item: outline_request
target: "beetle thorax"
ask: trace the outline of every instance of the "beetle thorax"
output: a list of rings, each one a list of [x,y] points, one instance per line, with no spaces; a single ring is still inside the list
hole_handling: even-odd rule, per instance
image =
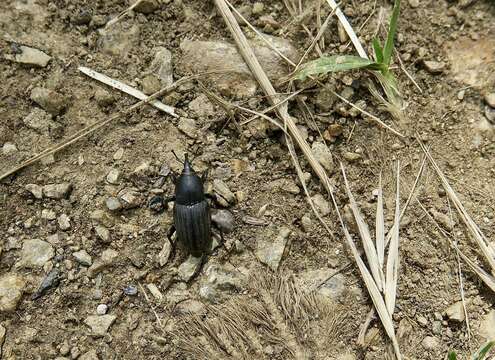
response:
[[[177,180],[176,187],[176,203],[183,205],[192,205],[200,202],[205,199],[203,188],[203,184],[201,178],[194,172],[186,174],[182,173]]]

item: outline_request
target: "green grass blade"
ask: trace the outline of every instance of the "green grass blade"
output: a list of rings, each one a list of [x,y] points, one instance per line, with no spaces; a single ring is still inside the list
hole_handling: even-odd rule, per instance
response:
[[[303,65],[300,70],[296,73],[295,78],[303,81],[307,76],[314,75],[325,74],[331,72],[345,71],[355,69],[363,69],[380,70],[382,67],[374,61],[357,56],[347,55],[336,55],[338,56],[323,57],[309,62]]]
[[[376,61],[378,63],[383,63],[383,50],[377,38],[373,38],[372,45],[373,45]]]
[[[473,356],[473,360],[484,360],[486,355],[488,354],[488,353],[495,344],[495,341],[490,341],[481,348],[478,352],[478,353]]]
[[[448,355],[448,360],[457,360],[457,356],[455,351],[450,351]]]
[[[397,28],[397,24],[399,16],[400,6],[400,0],[395,0],[394,5],[393,11],[390,22],[389,29],[386,41],[384,45],[383,54],[383,63],[388,66],[390,65],[391,58],[394,45],[394,40]]]

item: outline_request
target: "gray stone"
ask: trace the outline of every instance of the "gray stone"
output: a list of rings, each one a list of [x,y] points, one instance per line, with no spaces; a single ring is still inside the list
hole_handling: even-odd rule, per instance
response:
[[[106,250],[102,252],[101,258],[98,259],[89,267],[88,272],[88,276],[93,277],[105,269],[113,265],[114,263],[118,257],[118,252],[112,249],[106,249]]]
[[[46,197],[54,199],[60,199],[67,198],[70,194],[72,190],[72,185],[69,183],[62,183],[58,184],[51,184],[43,186],[43,195]]]
[[[324,143],[320,142],[314,142],[312,145],[312,151],[314,156],[318,162],[322,165],[324,169],[331,173],[334,171],[334,164],[332,155],[329,149],[328,148]]]
[[[188,282],[196,273],[199,269],[202,259],[202,257],[195,257],[191,255],[188,259],[179,266],[177,275],[180,281]]]
[[[265,264],[274,271],[277,271],[278,267],[283,255],[288,238],[290,234],[290,229],[283,227],[278,230],[278,234],[276,236],[273,240],[274,231],[271,229],[268,230],[269,233],[263,234],[261,238],[258,238],[257,243],[257,247],[255,251],[255,254],[259,260],[261,262]]]
[[[495,93],[487,93],[484,97],[485,102],[490,106],[490,107],[495,108]]]
[[[32,66],[42,67],[46,67],[51,59],[51,57],[42,51],[37,49],[21,45],[19,48],[20,49],[20,53],[13,55],[15,56],[9,55],[5,55],[5,58],[16,62]]]
[[[8,273],[0,277],[0,312],[12,312],[16,309],[18,304],[21,299],[23,293],[26,286],[26,282],[23,276],[15,273]]]
[[[159,7],[159,3],[155,0],[141,0],[134,9],[137,12],[145,14],[150,14],[157,10]]]
[[[121,209],[122,209],[123,206],[122,205],[118,198],[114,197],[110,197],[106,199],[105,203],[108,210],[113,211],[117,211]]]
[[[143,93],[147,95],[151,95],[157,92],[161,89],[161,84],[159,79],[153,75],[147,75],[142,79],[141,84]]]
[[[110,315],[91,315],[87,317],[84,321],[85,324],[91,328],[91,332],[93,336],[100,337],[105,335],[111,326],[117,318],[115,315]]]
[[[320,194],[317,194],[312,197],[312,199],[315,205],[321,216],[325,216],[329,214],[330,212],[330,205],[328,201]]]
[[[111,184],[113,184],[115,185],[119,183],[120,176],[120,172],[119,170],[114,168],[110,170],[106,177],[106,181]]]
[[[47,113],[47,112],[40,108],[34,108],[23,120],[24,124],[28,127],[36,131],[45,135],[48,135],[50,130],[55,128],[58,126],[52,119],[51,115]]]
[[[54,254],[54,250],[51,244],[47,242],[37,239],[28,239],[23,242],[23,246],[21,252],[19,262],[15,265],[18,267],[33,268],[40,267],[44,266],[46,262],[53,258]]]
[[[62,95],[52,90],[40,87],[36,87],[32,89],[30,99],[36,103],[49,113],[53,115],[58,115],[67,105],[67,99]]]
[[[322,295],[334,300],[335,300],[342,296],[346,288],[345,283],[345,276],[339,273],[335,274],[336,270],[331,268],[321,268],[323,269],[309,270],[302,273],[298,276],[298,283],[305,291],[310,292],[316,291]]]
[[[223,233],[230,233],[234,228],[234,218],[231,212],[227,210],[223,209],[221,209],[212,214],[211,219]]]
[[[64,231],[68,230],[71,228],[70,219],[66,214],[61,214],[58,218],[58,224],[60,229]]]
[[[213,191],[220,197],[228,203],[226,204],[231,204],[235,203],[236,198],[234,194],[229,188],[225,182],[219,179],[215,179],[213,182]]]
[[[491,340],[495,339],[495,310],[492,310],[484,316],[480,326],[480,335],[487,339],[487,340]]]
[[[98,225],[94,227],[96,235],[105,243],[111,242],[110,241],[110,234],[109,230],[105,227],[101,225]]]
[[[439,342],[438,338],[430,336],[426,336],[421,343],[424,349],[425,348],[427,350],[434,350],[439,347]]]
[[[212,82],[223,95],[239,98],[250,97],[254,96],[258,86],[249,69],[234,44],[221,41],[197,41],[185,40],[181,42],[180,47],[183,52],[182,65],[186,70],[194,73],[221,70],[222,74],[213,74],[209,76]],[[268,46],[261,40],[255,39],[250,41],[253,49],[263,68],[271,80],[278,80],[288,74],[286,64],[280,59],[279,55]],[[279,51],[293,61],[297,63],[299,57],[296,50],[288,40],[267,35],[263,36]],[[228,72],[224,71],[228,68]]]
[[[25,189],[31,193],[36,199],[42,199],[43,195],[43,191],[42,187],[36,184],[27,184],[25,187]]]
[[[85,266],[91,266],[92,264],[92,257],[88,254],[86,250],[82,250],[75,252],[72,254],[78,263]]]
[[[423,65],[424,67],[429,73],[434,74],[439,74],[443,72],[446,67],[446,65],[444,62],[430,61],[423,61]]]
[[[194,139],[197,138],[197,133],[198,131],[195,120],[188,118],[181,117],[178,123],[178,127],[183,133],[189,137]]]
[[[205,305],[201,302],[197,300],[193,299],[188,299],[177,304],[175,308],[175,311],[179,314],[183,315],[188,314],[205,314],[206,310],[206,309]]]
[[[3,148],[2,146],[2,151],[3,155],[9,155],[14,153],[18,151],[18,150],[15,144],[6,142],[8,143],[4,143]]]
[[[75,13],[71,16],[71,21],[76,25],[86,25],[90,23],[92,19],[92,11],[89,9],[81,9]]]
[[[465,319],[465,315],[462,301],[460,301],[455,303],[448,307],[445,311],[445,313],[449,319],[449,320],[457,322],[463,322]]]
[[[172,54],[169,50],[163,47],[158,47],[154,50],[156,51],[155,56],[150,66],[149,71],[157,76],[160,80],[162,87],[166,87],[172,85],[174,81],[173,80]]]
[[[198,117],[203,118],[215,115],[215,110],[212,104],[207,96],[203,94],[200,94],[200,95],[190,102],[188,106],[191,111]]]

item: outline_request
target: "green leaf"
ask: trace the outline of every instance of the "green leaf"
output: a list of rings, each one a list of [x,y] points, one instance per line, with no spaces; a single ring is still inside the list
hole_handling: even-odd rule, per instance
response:
[[[379,63],[383,63],[383,51],[378,39],[374,37],[372,42],[375,54],[376,62]]]
[[[448,355],[448,360],[457,360],[457,356],[455,352],[456,351],[450,351]]]
[[[381,70],[382,66],[371,60],[359,57],[360,56],[344,55],[336,55],[338,56],[323,57],[309,62],[303,65],[300,70],[296,73],[295,78],[302,80],[311,75],[325,74],[331,72],[347,71],[348,70],[364,68],[364,69]]]
[[[478,352],[478,353],[473,356],[473,360],[484,360],[486,356],[493,346],[495,346],[495,341],[490,341],[481,348]]]
[[[399,16],[400,6],[400,0],[395,0],[393,11],[390,22],[389,29],[386,41],[384,45],[383,54],[383,63],[389,66],[394,46],[394,40],[397,28],[397,24]]]

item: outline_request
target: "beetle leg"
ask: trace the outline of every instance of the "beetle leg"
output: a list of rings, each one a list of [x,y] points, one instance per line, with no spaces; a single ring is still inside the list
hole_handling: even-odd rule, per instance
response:
[[[161,196],[157,195],[150,200],[148,207],[156,212],[161,212],[165,209],[168,202],[175,201],[175,196],[170,197],[165,199]]]
[[[167,233],[167,237],[169,240],[171,244],[173,244],[172,237],[176,230],[175,225],[172,224]]]
[[[208,178],[209,170],[210,169],[206,169],[202,174],[201,177],[201,181],[202,179],[203,184],[205,184]]]

